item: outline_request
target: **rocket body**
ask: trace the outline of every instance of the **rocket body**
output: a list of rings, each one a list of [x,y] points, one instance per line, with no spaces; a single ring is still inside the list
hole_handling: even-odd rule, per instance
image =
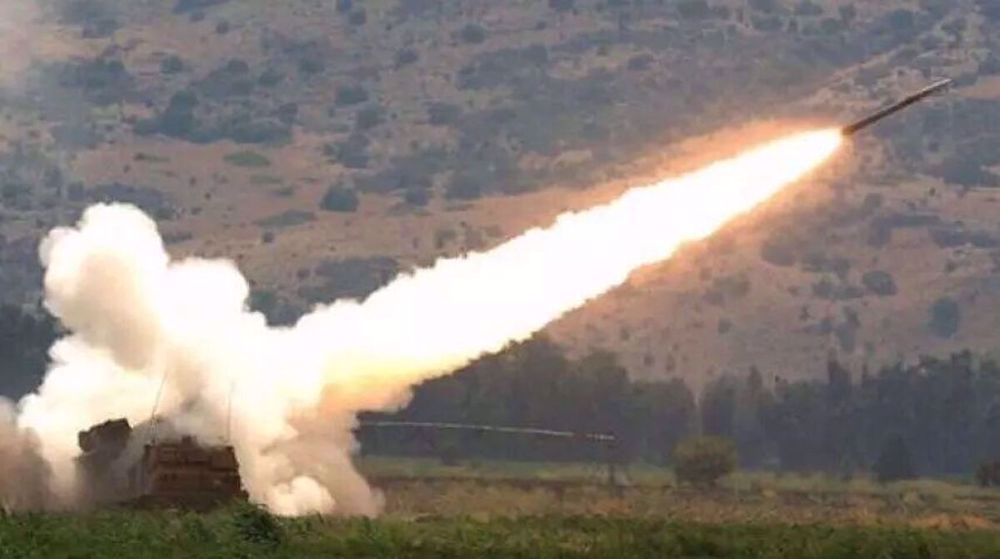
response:
[[[846,126],[842,130],[843,136],[850,136],[907,107],[918,102],[931,95],[951,85],[952,79],[944,79],[934,83],[923,89],[895,103],[857,121]]]

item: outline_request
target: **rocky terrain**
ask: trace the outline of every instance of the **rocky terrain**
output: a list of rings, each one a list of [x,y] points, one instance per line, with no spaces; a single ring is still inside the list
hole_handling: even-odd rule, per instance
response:
[[[957,79],[955,91],[898,117],[857,141],[824,171],[705,243],[687,247],[675,260],[637,273],[627,285],[554,323],[549,334],[579,351],[598,346],[618,351],[634,376],[680,376],[698,385],[722,371],[758,369],[792,378],[820,375],[830,352],[856,367],[965,347],[989,352],[1000,321],[1000,234],[996,186],[1000,186],[1000,9],[991,0],[546,0],[506,2],[463,0],[39,0],[0,9],[0,272],[0,302],[35,305],[41,284],[36,242],[50,227],[71,222],[88,203],[110,199],[135,203],[157,218],[173,254],[233,258],[254,283],[253,304],[277,323],[288,323],[313,304],[341,297],[362,297],[397,274],[440,258],[491,247],[568,209],[588,207],[633,185],[695,167],[787,130],[849,120],[939,76]]]

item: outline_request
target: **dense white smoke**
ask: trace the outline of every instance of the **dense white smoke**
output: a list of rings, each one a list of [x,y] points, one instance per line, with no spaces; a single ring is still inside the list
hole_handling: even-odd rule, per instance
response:
[[[126,417],[134,424],[148,420],[162,380],[166,378],[158,413],[170,418],[174,428],[209,442],[225,438],[231,400],[232,438],[250,496],[282,514],[321,512],[376,514],[379,501],[351,464],[355,416],[361,410],[388,410],[404,404],[412,384],[450,372],[478,356],[526,338],[556,318],[624,281],[635,268],[666,258],[683,242],[706,237],[733,216],[746,212],[826,159],[842,141],[837,130],[824,130],[789,137],[683,177],[632,190],[608,205],[561,216],[551,228],[532,230],[493,250],[448,260],[399,278],[364,301],[340,301],[307,314],[292,328],[268,328],[262,315],[247,311],[248,283],[232,263],[218,260],[170,260],[153,221],[132,206],[100,205],[89,208],[75,227],[54,229],[41,245],[47,306],[71,333],[52,347],[52,366],[38,392],[22,400],[18,420],[21,432],[38,434],[43,456],[52,469],[52,490],[66,502],[72,502],[77,431],[110,417]]]

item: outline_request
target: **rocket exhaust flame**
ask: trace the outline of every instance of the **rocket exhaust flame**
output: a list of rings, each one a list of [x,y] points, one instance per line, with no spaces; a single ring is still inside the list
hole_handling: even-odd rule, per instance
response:
[[[171,262],[153,222],[134,208],[119,205],[90,207],[76,227],[55,229],[42,244],[47,306],[72,333],[51,348],[52,366],[37,393],[22,400],[16,423],[39,437],[41,453],[53,471],[52,491],[71,505],[77,431],[110,416],[124,416],[134,423],[145,420],[162,378],[169,372],[159,409],[177,431],[209,439],[222,437],[231,413],[232,436],[250,495],[283,515],[322,512],[376,514],[379,500],[351,465],[352,432],[359,410],[390,410],[405,404],[412,384],[451,372],[480,355],[529,337],[550,322],[625,281],[634,269],[667,258],[683,243],[704,238],[731,219],[750,210],[827,160],[844,140],[840,129],[827,129],[790,136],[681,177],[633,189],[606,205],[560,216],[551,227],[531,230],[492,250],[447,260],[397,279],[362,302],[342,300],[310,312],[291,328],[269,328],[261,315],[245,310],[249,285],[231,262],[193,259]]]

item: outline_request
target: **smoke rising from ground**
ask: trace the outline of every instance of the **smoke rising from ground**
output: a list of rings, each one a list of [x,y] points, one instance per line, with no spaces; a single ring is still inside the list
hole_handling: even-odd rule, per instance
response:
[[[339,301],[312,311],[291,328],[269,327],[261,314],[247,311],[248,282],[230,261],[193,259],[172,261],[152,220],[130,205],[100,205],[89,208],[76,226],[53,230],[41,245],[47,307],[71,333],[51,348],[52,365],[40,389],[21,401],[14,441],[22,433],[35,433],[53,477],[49,486],[61,503],[72,506],[76,492],[72,459],[78,454],[76,432],[109,417],[127,417],[133,425],[149,419],[161,381],[166,378],[157,413],[170,419],[173,429],[211,443],[226,438],[228,407],[232,401],[231,437],[250,496],[282,514],[329,512],[376,515],[380,500],[351,465],[356,414],[364,410],[391,410],[405,404],[413,384],[453,371],[481,355],[526,338],[565,313],[623,282],[635,268],[669,257],[680,244],[709,235],[728,220],[752,208],[818,165],[834,152],[842,139],[836,130],[824,130],[789,137],[682,177],[631,190],[611,204],[561,216],[551,228],[532,230],[493,250],[440,261],[431,267],[399,278],[364,301]]]

